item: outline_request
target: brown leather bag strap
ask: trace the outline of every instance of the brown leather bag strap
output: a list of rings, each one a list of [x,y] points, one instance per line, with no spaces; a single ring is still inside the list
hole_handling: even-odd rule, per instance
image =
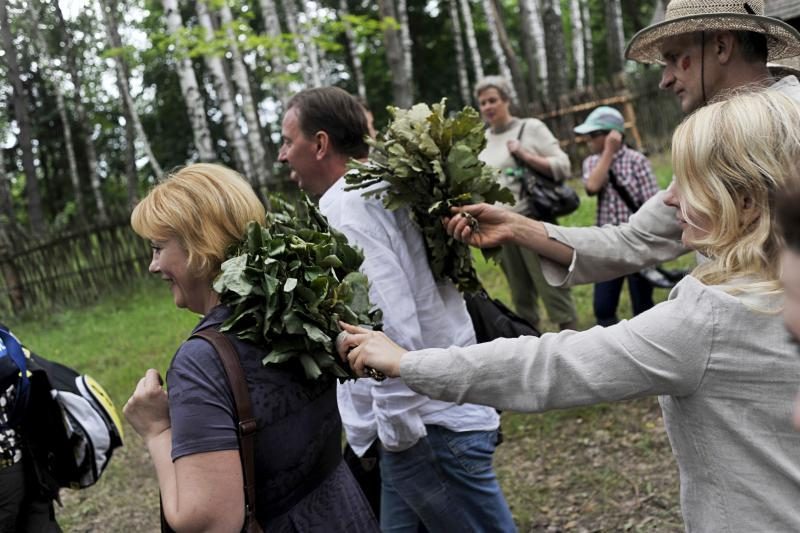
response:
[[[252,405],[246,381],[237,352],[230,340],[216,329],[208,328],[195,333],[191,337],[198,337],[207,341],[212,345],[222,361],[233,396],[237,412],[239,438],[243,471],[245,496],[245,525],[243,531],[254,533],[262,531],[255,517],[255,465],[254,461],[255,449],[255,434],[257,426],[253,413]]]

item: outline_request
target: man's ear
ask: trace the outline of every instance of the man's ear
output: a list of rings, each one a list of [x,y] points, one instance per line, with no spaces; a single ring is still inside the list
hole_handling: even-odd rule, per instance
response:
[[[728,64],[732,57],[734,48],[738,44],[734,35],[731,31],[720,31],[714,33],[712,43],[714,52],[720,64],[724,65]]]
[[[321,160],[329,153],[330,147],[330,140],[327,132],[321,130],[316,133],[314,137],[314,141],[316,146],[315,155],[317,160]]]

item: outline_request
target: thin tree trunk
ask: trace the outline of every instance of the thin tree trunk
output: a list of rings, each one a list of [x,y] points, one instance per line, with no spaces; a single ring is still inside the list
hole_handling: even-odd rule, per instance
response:
[[[403,50],[403,59],[405,69],[408,74],[410,80],[413,80],[413,68],[412,55],[413,43],[411,38],[407,8],[407,0],[397,0],[397,5],[398,21],[400,28],[401,41]]]
[[[85,225],[87,221],[86,210],[84,205],[73,142],[72,130],[62,90],[61,79],[57,74],[52,62],[47,45],[38,29],[39,25],[39,5],[35,5],[29,12],[34,19],[31,28],[32,35],[37,45],[40,61],[45,68],[50,71],[51,75],[42,77],[51,79],[50,88],[55,93],[58,113],[61,121],[68,162],[69,175],[73,190],[77,216],[80,224]]]
[[[537,100],[537,91],[539,88],[539,83],[537,75],[537,69],[538,61],[536,57],[536,47],[531,29],[532,25],[532,14],[530,10],[529,0],[519,0],[518,4],[521,30],[520,31],[520,40],[522,48],[522,52],[527,66],[527,79],[529,91],[529,97],[531,101]]]
[[[0,36],[5,54],[5,59],[8,69],[7,77],[12,87],[12,102],[19,132],[18,138],[22,153],[23,168],[26,178],[26,190],[28,214],[31,228],[38,236],[42,236],[46,229],[38,180],[34,160],[30,118],[27,107],[28,99],[22,81],[17,56],[10,27],[6,0],[0,0]]]
[[[469,0],[460,0],[461,11],[463,16],[465,32],[467,39],[467,43],[472,61],[474,73],[477,80],[483,79],[484,75],[482,64],[482,60],[475,33],[471,9]]]
[[[209,162],[218,160],[212,144],[212,139],[201,94],[191,60],[185,50],[179,47],[175,53],[177,60],[177,68],[181,90],[186,106],[191,125],[194,142],[200,161]],[[162,0],[169,34],[174,37],[178,37],[183,27],[177,0]],[[176,38],[176,47],[179,40]]]
[[[458,11],[457,0],[449,0],[448,2],[450,13],[450,18],[453,29],[453,34],[455,43],[457,67],[457,71],[459,82],[459,88],[463,106],[470,105],[472,100],[463,43],[462,31]]]
[[[620,0],[605,0],[605,8],[607,31],[607,41],[609,64],[609,73],[614,74],[624,71],[624,42],[625,44]]]
[[[393,101],[396,106],[403,108],[409,108],[413,103],[413,95],[410,77],[405,67],[401,39],[398,30],[387,27],[384,30],[386,54],[392,76]],[[397,20],[397,16],[394,7],[393,0],[378,0],[380,17],[384,19],[388,17]]]
[[[99,183],[98,170],[98,159],[93,137],[94,125],[83,103],[83,84],[72,38],[68,30],[61,10],[57,0],[53,0],[52,4],[54,8],[60,38],[64,45],[67,67],[74,89],[74,95],[73,102],[77,119],[83,130],[83,143],[88,171],[89,183]]]
[[[583,26],[583,36],[585,57],[586,75],[586,84],[591,87],[595,85],[594,66],[594,56],[592,35],[590,14],[588,2],[587,0],[580,0],[581,8],[581,15]]]
[[[317,87],[321,85],[321,80],[319,76],[319,66],[316,48],[306,32],[301,31],[299,27],[299,20],[297,6],[294,0],[284,0],[283,6],[285,11],[287,24],[290,33],[292,34],[299,57],[299,61],[303,68],[303,73],[304,81],[307,87]]]
[[[126,119],[125,130],[125,170],[127,178],[127,206],[129,210],[133,209],[137,203],[139,198],[139,186],[138,173],[136,165],[136,151],[135,142],[136,134],[133,122]]]
[[[509,82],[509,86],[512,92],[511,97],[512,101],[519,103],[519,99],[515,85],[515,81],[510,68],[504,51],[499,36],[497,19],[492,0],[482,0],[482,4],[485,14],[488,31],[490,38],[491,46],[497,61],[499,73],[502,76]]]
[[[349,12],[347,4],[347,0],[339,0],[339,6],[338,10],[339,18],[343,23],[349,52],[352,62],[357,91],[358,96],[365,102],[367,101],[366,90],[364,78],[363,66],[360,54],[358,51],[355,33],[350,22],[347,18]]]
[[[232,55],[232,77],[242,99],[242,109],[247,125],[247,142],[250,149],[252,165],[255,177],[257,181],[256,187],[261,190],[262,194],[266,193],[269,179],[268,162],[270,166],[264,146],[261,126],[258,116],[257,108],[252,93],[249,74],[238,46],[233,28],[234,20],[229,6],[223,2],[219,7],[222,22],[225,28],[229,49]]]
[[[268,59],[272,68],[273,77],[277,80],[273,82],[277,88],[276,95],[283,103],[288,99],[288,89],[284,80],[282,80],[282,75],[286,73],[286,66],[283,60],[283,53],[277,44],[269,47],[267,51]],[[279,43],[283,38],[283,32],[277,10],[273,0],[259,0],[262,15],[264,22],[266,35],[276,43]]]
[[[542,7],[542,17],[545,34],[545,46],[547,54],[547,68],[549,87],[549,98],[552,104],[557,104],[560,97],[566,93],[567,87],[565,72],[563,67],[566,63],[566,52],[563,31],[560,4],[559,0],[543,0]]]
[[[239,126],[237,112],[229,82],[221,58],[213,54],[204,54],[204,60],[207,67],[212,74],[216,94],[218,101],[219,108],[223,116],[223,126],[232,149],[232,153],[238,169],[251,183],[254,178],[252,163],[245,139]],[[204,30],[204,38],[208,44],[214,42],[214,27],[205,0],[199,0],[195,3],[200,25]]]
[[[0,215],[5,216],[7,220],[5,221],[0,220],[4,225],[9,225],[15,221],[16,217],[14,212],[13,201],[11,194],[9,177],[5,169],[5,165],[4,150],[0,146]]]
[[[495,20],[497,32],[500,44],[508,63],[511,74],[511,81],[517,92],[517,104],[523,109],[528,110],[530,101],[524,76],[515,52],[510,43],[508,35],[506,31],[499,0],[490,0],[491,6]]]
[[[543,98],[550,95],[550,85],[546,39],[542,13],[537,0],[519,0],[525,3],[530,14],[530,24],[529,28],[535,45],[538,73],[541,85],[541,89],[540,93]]]
[[[123,105],[127,106],[129,112],[139,139],[156,177],[160,181],[163,177],[163,171],[154,154],[149,140],[140,120],[131,95],[128,80],[128,70],[123,57],[118,56],[114,59]],[[108,2],[111,0],[100,0],[100,10],[106,27],[109,44],[112,48],[122,48],[122,43],[118,33],[115,11],[115,4]],[[99,188],[94,187],[96,196],[99,194]]]
[[[580,0],[570,0],[570,15],[572,27],[572,47],[574,63],[574,70],[576,74],[575,84],[577,88],[581,89],[585,87],[585,56],[583,30],[582,13]]]

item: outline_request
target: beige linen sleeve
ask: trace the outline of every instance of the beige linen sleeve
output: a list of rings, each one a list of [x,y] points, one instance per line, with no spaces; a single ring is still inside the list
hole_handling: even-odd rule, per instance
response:
[[[628,223],[616,226],[608,225],[601,227],[565,227],[544,223],[545,229],[550,238],[572,247],[574,251],[573,260],[568,268],[541,256],[542,272],[549,284],[558,287],[605,281],[636,272],[646,267],[676,258],[689,251],[680,240],[682,231],[677,220],[675,208],[665,205],[663,199],[666,191],[661,191],[646,202],[630,219]]]
[[[537,119],[530,118],[526,120],[526,124],[522,141],[522,145],[525,149],[530,150],[540,156],[544,157],[548,160],[554,179],[560,182],[569,178],[571,174],[571,169],[568,155],[561,148],[558,140],[552,133],[543,122]]]
[[[632,319],[607,328],[598,327],[582,332],[548,333],[539,338],[498,339],[490,343],[444,349],[432,349],[410,352],[401,359],[400,376],[413,390],[432,398],[461,403],[466,402],[489,405],[497,408],[533,412],[655,395],[689,395],[701,385],[710,357],[713,344],[716,318],[713,298],[706,294],[707,289],[694,278],[687,277],[673,291],[674,298]]]

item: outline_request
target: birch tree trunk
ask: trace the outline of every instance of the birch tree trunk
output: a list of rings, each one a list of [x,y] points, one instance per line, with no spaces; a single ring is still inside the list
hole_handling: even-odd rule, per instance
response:
[[[520,0],[521,3],[525,3],[530,14],[529,29],[535,45],[536,55],[536,61],[541,88],[540,93],[545,97],[550,96],[550,84],[548,64],[548,58],[545,31],[543,21],[542,13],[537,0]]]
[[[462,31],[458,11],[457,0],[448,0],[451,23],[453,27],[453,33],[455,46],[460,95],[464,106],[472,104],[472,100],[463,42]]]
[[[6,217],[6,221],[0,220],[0,226],[8,227],[14,223],[16,219],[14,211],[13,201],[11,194],[9,177],[5,170],[4,150],[0,147],[0,214]]]
[[[196,76],[186,50],[178,46],[178,40],[176,40],[176,49],[177,69],[181,90],[187,109],[187,113],[191,124],[194,143],[198,153],[199,160],[205,162],[217,161],[217,156],[212,145],[212,137],[208,126],[205,109]],[[178,37],[183,29],[183,25],[177,0],[162,0],[168,31],[171,36]]]
[[[13,309],[17,314],[25,308],[25,295],[16,266],[10,258],[4,261],[4,256],[11,255],[14,249],[12,233],[17,233],[18,227],[14,211],[13,203],[10,191],[10,183],[9,178],[5,171],[5,163],[2,149],[0,149],[0,216],[0,253],[0,269]]]
[[[18,140],[22,153],[23,168],[26,178],[26,187],[27,209],[31,228],[37,236],[43,235],[46,229],[38,180],[34,160],[30,118],[27,110],[28,100],[21,78],[16,49],[14,45],[10,27],[6,0],[0,0],[0,37],[8,70],[7,76],[12,88],[12,100],[15,117],[19,131]]]
[[[595,84],[594,67],[594,55],[589,6],[587,0],[579,0],[581,7],[581,15],[583,26],[583,36],[585,57],[586,75],[586,84],[591,87]]]
[[[69,175],[73,190],[77,217],[81,225],[85,225],[87,221],[86,211],[83,198],[73,143],[72,129],[68,114],[62,89],[62,81],[54,66],[46,43],[38,29],[40,24],[39,11],[40,6],[36,5],[28,11],[34,19],[31,28],[32,36],[36,43],[39,60],[45,71],[49,71],[49,75],[43,76],[43,79],[53,80],[48,85],[55,95],[58,113],[61,121],[65,147],[67,155]],[[99,211],[100,218],[106,219],[105,211]]]
[[[622,17],[622,12],[620,0],[605,0],[605,9],[607,29],[607,43],[609,63],[609,74],[615,74],[623,71],[624,67],[624,37]]]
[[[299,27],[299,21],[297,7],[294,0],[284,0],[283,4],[288,28],[293,37],[302,69],[305,85],[308,87],[318,87],[322,84],[319,75],[319,69],[318,58],[316,48],[306,32],[301,31]]]
[[[220,57],[214,54],[208,53],[203,56],[204,61],[212,76],[219,108],[223,116],[223,126],[232,149],[232,153],[238,170],[252,183],[254,179],[254,174],[251,159],[245,139],[239,126],[237,112],[232,93],[223,63]],[[215,39],[214,34],[214,26],[205,0],[197,0],[196,7],[199,22],[204,31],[204,38],[207,43],[213,43]]]
[[[543,0],[542,7],[542,16],[545,38],[545,46],[547,58],[547,73],[549,88],[549,98],[552,104],[557,105],[559,97],[565,94],[567,90],[566,76],[563,67],[566,63],[566,51],[562,23],[560,4],[559,0]]]
[[[410,79],[413,80],[413,68],[412,55],[413,43],[411,38],[407,8],[407,0],[397,0],[397,10],[399,18],[398,21],[400,27],[401,41],[403,52],[404,67]]]
[[[83,103],[83,82],[77,59],[72,37],[68,30],[61,10],[57,0],[53,0],[52,4],[54,8],[60,40],[64,43],[64,47],[67,69],[74,88],[73,103],[78,122],[83,127],[83,143],[88,171],[89,183],[99,183],[97,153],[93,139],[94,125],[87,112]]]
[[[491,46],[498,64],[499,74],[505,78],[509,83],[509,87],[512,91],[511,98],[514,103],[520,103],[519,96],[516,89],[515,82],[499,37],[497,18],[492,0],[482,0],[482,5],[485,13],[488,31],[490,38]]]
[[[570,13],[572,32],[572,47],[574,63],[574,68],[576,75],[575,83],[577,88],[581,89],[585,87],[585,59],[584,40],[582,16],[581,4],[580,0],[570,0]]]
[[[158,181],[163,180],[163,171],[153,153],[149,140],[138,116],[130,91],[128,80],[128,69],[123,57],[117,56],[114,60],[123,106],[126,105],[138,137]],[[109,45],[113,48],[122,48],[122,43],[118,33],[114,3],[108,3],[113,0],[100,0],[100,9],[106,29]],[[93,186],[96,195],[100,192]]]
[[[384,31],[384,36],[387,58],[392,76],[393,104],[401,108],[409,108],[413,103],[413,94],[410,76],[405,67],[401,38],[397,29],[386,27]],[[389,17],[397,21],[397,16],[393,0],[378,0],[379,12],[382,19]]]
[[[347,18],[349,11],[347,4],[347,0],[339,0],[338,15],[344,26],[346,41],[347,39],[348,50],[351,57],[358,96],[365,102],[367,101],[366,91],[364,79],[363,66],[360,54],[358,50],[355,33],[350,22]]]
[[[277,98],[284,102],[288,99],[288,93],[286,82],[283,78],[286,73],[286,66],[283,60],[283,52],[278,44],[283,38],[283,32],[277,10],[273,0],[259,0],[262,15],[264,22],[266,35],[273,40],[274,44],[268,48],[267,52],[269,61],[275,78],[277,78],[274,83],[277,89]]]
[[[519,0],[518,4],[520,23],[520,39],[523,56],[527,65],[527,79],[529,90],[529,94],[532,101],[537,99],[537,92],[539,89],[539,83],[537,75],[537,69],[538,61],[536,55],[536,47],[531,29],[532,25],[530,6],[529,0]]]
[[[257,188],[261,189],[262,194],[266,193],[269,180],[268,162],[271,168],[271,162],[267,160],[267,154],[264,148],[261,125],[258,116],[257,108],[252,93],[249,74],[238,46],[235,33],[233,29],[234,20],[229,6],[224,2],[220,4],[219,10],[228,41],[228,47],[232,56],[232,77],[242,99],[242,109],[247,125],[247,141],[250,151],[254,175],[257,181]]]
[[[470,51],[470,56],[472,60],[474,74],[477,80],[484,78],[484,73],[482,65],[482,60],[475,33],[473,19],[469,0],[460,0],[461,11],[463,16],[465,32],[467,39],[467,44]]]
[[[530,103],[530,99],[522,70],[517,59],[517,55],[510,42],[502,15],[502,6],[499,0],[490,0],[491,6],[495,20],[498,38],[502,49],[507,60],[511,75],[510,81],[516,90],[517,94],[517,99],[516,103],[527,112]]]

